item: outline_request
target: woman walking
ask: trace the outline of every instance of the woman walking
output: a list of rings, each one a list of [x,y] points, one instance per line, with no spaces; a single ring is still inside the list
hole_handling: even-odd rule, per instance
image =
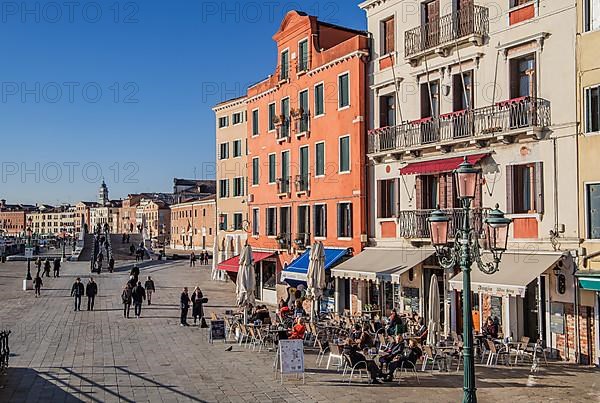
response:
[[[199,287],[195,287],[194,291],[191,297],[192,305],[192,313],[194,321],[194,325],[196,325],[198,319],[200,319],[201,324],[206,323],[204,322],[203,305],[203,294]]]
[[[131,305],[132,301],[132,289],[128,286],[130,285],[126,285],[123,290],[122,295],[122,302],[124,306],[124,309],[123,314],[124,318],[129,318]]]

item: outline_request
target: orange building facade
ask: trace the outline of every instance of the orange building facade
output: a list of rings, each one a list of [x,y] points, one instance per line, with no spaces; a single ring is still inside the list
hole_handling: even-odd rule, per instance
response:
[[[259,299],[274,302],[275,283],[280,283],[280,273],[315,241],[322,241],[326,248],[347,249],[349,255],[359,253],[367,241],[366,126],[366,79],[368,60],[368,37],[366,33],[321,22],[317,18],[292,10],[286,16],[273,38],[277,44],[277,66],[275,72],[265,80],[249,88],[247,96],[248,136],[248,190],[249,242],[255,251],[274,253],[258,267],[257,284],[263,284],[263,290],[259,290]]]

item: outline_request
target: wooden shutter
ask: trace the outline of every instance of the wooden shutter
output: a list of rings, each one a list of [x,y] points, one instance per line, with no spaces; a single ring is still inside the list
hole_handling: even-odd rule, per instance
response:
[[[424,197],[423,192],[423,178],[422,176],[418,176],[416,177],[415,190],[415,197],[416,209],[419,210],[423,208],[423,201]]]
[[[543,174],[543,162],[537,162],[533,165],[535,166],[534,171],[535,179],[534,177],[535,189],[534,187],[535,195],[535,208],[536,212],[542,214],[544,211],[544,197]]]
[[[511,164],[506,167],[506,212],[511,215],[514,211],[514,168]]]
[[[395,28],[394,17],[392,17],[387,20],[384,23],[385,38],[384,51],[386,54],[394,51],[395,47]]]

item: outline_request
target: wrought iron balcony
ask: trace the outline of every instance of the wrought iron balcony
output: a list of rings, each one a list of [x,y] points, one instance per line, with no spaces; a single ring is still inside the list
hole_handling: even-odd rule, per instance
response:
[[[277,188],[279,196],[284,195],[288,195],[290,192],[290,186],[291,178],[292,177],[289,176],[285,177],[277,178],[276,183],[277,181]]]
[[[473,41],[479,44],[483,43],[483,37],[488,34],[489,28],[489,13],[488,8],[475,5],[470,5],[450,14],[445,15],[434,21],[426,23],[405,32],[405,57],[410,58],[416,56],[429,50],[437,49],[441,49],[448,46],[455,46],[456,41],[465,38],[472,38]]]
[[[295,185],[295,191],[298,193],[305,192],[309,192],[310,190],[310,174],[307,172],[308,173],[296,175],[294,183]]]
[[[407,150],[435,145],[451,144],[469,139],[484,139],[504,135],[515,134],[523,130],[540,130],[551,125],[551,111],[550,102],[541,98],[522,97],[500,102],[494,105],[471,110],[467,110],[449,113],[432,118],[426,118],[393,126],[370,130],[369,135],[369,153],[375,153],[398,150]]]
[[[289,140],[290,136],[290,119],[288,118],[284,118],[281,122],[276,124],[277,136],[277,141],[282,141]]]
[[[430,239],[430,229],[427,221],[434,209],[424,209],[422,210],[414,210],[400,211],[398,217],[400,232],[400,237],[411,239]],[[460,227],[464,218],[464,209],[441,209],[450,218],[449,227],[449,239],[454,237],[456,233],[456,229]],[[477,233],[481,233],[483,218],[489,209],[475,208],[470,211],[470,223]]]
[[[294,242],[295,246],[299,249],[306,249],[310,244],[311,240],[310,233],[297,233],[294,238]]]
[[[291,245],[291,234],[289,233],[278,233],[276,239],[280,249],[288,249]]]

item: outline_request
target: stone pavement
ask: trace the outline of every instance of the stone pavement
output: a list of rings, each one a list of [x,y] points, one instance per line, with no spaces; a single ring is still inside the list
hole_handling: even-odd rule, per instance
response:
[[[0,329],[7,328],[13,331],[10,341],[12,353],[8,373],[0,376],[0,402],[170,402],[189,401],[196,402],[289,401],[308,402],[343,401],[456,402],[461,400],[462,372],[420,374],[420,385],[407,375],[399,384],[369,385],[359,379],[350,385],[342,382],[339,372],[316,368],[314,354],[307,353],[306,385],[292,378],[281,385],[272,372],[273,352],[251,352],[234,344],[232,352],[227,352],[223,343],[208,344],[205,330],[195,327],[183,328],[178,325],[178,298],[182,287],[200,285],[209,302],[206,311],[220,313],[234,306],[234,286],[230,283],[216,283],[209,280],[210,269],[203,267],[189,268],[186,262],[156,262],[142,269],[141,278],[151,275],[156,280],[157,290],[152,307],[144,306],[141,319],[123,319],[120,290],[127,278],[126,270],[95,276],[99,285],[95,312],[74,312],[69,292],[75,277],[79,275],[86,281],[89,266],[86,262],[64,264],[61,279],[45,279],[41,298],[35,299],[32,293],[19,290],[26,269],[23,262],[0,264]],[[553,363],[547,368],[542,367],[537,375],[531,376],[526,368],[477,368],[479,401],[516,401],[520,402],[565,401],[600,402],[600,373],[595,369]]]

